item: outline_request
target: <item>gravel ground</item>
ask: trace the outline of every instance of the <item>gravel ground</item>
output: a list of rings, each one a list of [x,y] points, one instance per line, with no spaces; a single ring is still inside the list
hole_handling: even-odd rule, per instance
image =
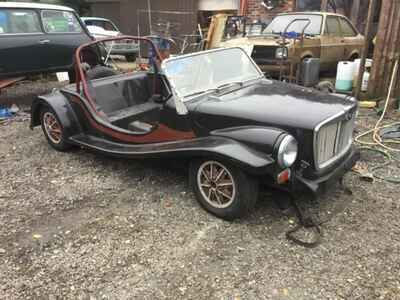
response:
[[[293,244],[285,239],[285,232],[297,222],[293,212],[283,213],[272,200],[284,200],[288,197],[280,192],[263,193],[253,214],[244,219],[230,223],[215,218],[200,208],[187,185],[187,172],[160,161],[127,161],[108,158],[83,150],[77,150],[67,153],[56,152],[49,147],[40,129],[29,130],[29,120],[15,120],[0,127],[0,299],[244,299],[400,299],[400,229],[398,185],[378,180],[372,183],[363,181],[354,173],[346,175],[345,183],[354,193],[350,197],[338,185],[326,196],[316,201],[303,200],[302,206],[324,220],[322,245],[313,249],[307,249]],[[376,154],[365,153],[364,158],[369,166],[378,164],[380,159]],[[391,172],[398,171],[398,165],[391,164]],[[360,121],[360,127],[368,125],[365,118]]]
[[[26,78],[25,80],[18,82],[0,91],[0,105],[6,105],[8,106],[14,103],[18,103],[20,105],[29,105],[36,96],[44,94],[50,92],[54,88],[58,88],[68,83],[65,82],[61,83],[56,81],[55,75],[40,75],[30,78]]]

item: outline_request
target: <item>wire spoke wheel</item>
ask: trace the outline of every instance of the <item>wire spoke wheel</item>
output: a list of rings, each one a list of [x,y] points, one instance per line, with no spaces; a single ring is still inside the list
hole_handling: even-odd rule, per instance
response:
[[[214,161],[206,161],[199,167],[197,175],[197,183],[200,191],[205,200],[212,206],[216,208],[225,208],[231,205],[235,198],[236,192],[236,188],[234,179],[231,173],[225,166],[218,162]]]
[[[48,111],[43,114],[43,122],[44,128],[49,139],[55,144],[60,144],[62,140],[62,128],[54,114]]]

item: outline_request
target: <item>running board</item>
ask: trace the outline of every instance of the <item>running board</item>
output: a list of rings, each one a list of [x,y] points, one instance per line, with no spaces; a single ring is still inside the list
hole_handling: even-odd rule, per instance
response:
[[[212,136],[179,141],[158,143],[142,144],[123,144],[110,141],[98,137],[82,134],[69,137],[72,143],[107,154],[118,157],[135,158],[145,158],[166,156],[181,157],[185,157],[202,156],[228,158],[252,169],[258,173],[266,171],[266,167],[271,165],[274,161],[270,156],[250,148],[234,140],[221,137],[214,137]]]

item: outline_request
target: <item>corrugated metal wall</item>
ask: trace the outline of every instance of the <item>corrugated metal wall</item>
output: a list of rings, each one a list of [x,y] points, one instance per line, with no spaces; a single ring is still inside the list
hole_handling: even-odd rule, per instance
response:
[[[141,35],[149,35],[150,33],[149,27],[148,6],[148,0],[131,0],[111,1],[91,0],[92,14],[94,16],[104,17],[113,19],[121,28],[120,28],[125,34],[138,35],[138,23],[139,25]],[[196,30],[197,22],[197,0],[151,0],[152,23],[157,23],[158,20],[163,19],[170,19],[172,22],[181,24],[177,34],[191,34]]]

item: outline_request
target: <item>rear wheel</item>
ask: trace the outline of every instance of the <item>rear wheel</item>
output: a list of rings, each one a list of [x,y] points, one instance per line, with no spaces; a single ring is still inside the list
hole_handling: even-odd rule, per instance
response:
[[[56,114],[53,109],[47,106],[44,106],[41,111],[40,119],[41,121],[41,126],[45,136],[49,144],[55,149],[59,151],[66,151],[73,146],[67,142],[64,130]]]
[[[212,214],[220,218],[227,220],[232,220],[246,215],[252,210],[258,197],[258,182],[249,176],[240,169],[222,161],[210,160],[198,160],[191,163],[189,175],[194,192],[198,201],[203,208]]]

